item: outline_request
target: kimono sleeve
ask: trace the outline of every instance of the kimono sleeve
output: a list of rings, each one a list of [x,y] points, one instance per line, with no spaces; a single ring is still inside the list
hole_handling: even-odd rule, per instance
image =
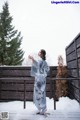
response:
[[[35,77],[35,76],[37,72],[38,66],[38,62],[36,61],[34,61],[31,68],[31,76],[34,77]]]
[[[47,63],[48,62],[45,62],[44,69],[44,75],[46,78],[50,70],[50,68]]]

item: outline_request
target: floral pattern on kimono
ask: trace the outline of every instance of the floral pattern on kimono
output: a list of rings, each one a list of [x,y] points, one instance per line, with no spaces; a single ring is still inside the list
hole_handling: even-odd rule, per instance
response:
[[[34,76],[35,78],[34,88],[33,101],[36,106],[38,109],[38,110],[42,110],[44,112],[46,109],[46,78],[49,71],[49,67],[46,61],[45,61],[41,59],[42,60],[36,61],[35,60],[31,68],[31,76]]]

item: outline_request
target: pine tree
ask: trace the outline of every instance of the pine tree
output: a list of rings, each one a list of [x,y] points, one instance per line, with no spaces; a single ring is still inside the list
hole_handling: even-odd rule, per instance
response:
[[[23,58],[24,53],[20,47],[20,46],[22,42],[21,32],[17,32],[19,31],[14,29],[16,28],[12,25],[12,21],[13,19],[11,15],[10,17],[9,8],[8,2],[5,2],[5,4],[3,6],[2,12],[0,14],[0,64],[3,65],[21,65],[24,59]]]

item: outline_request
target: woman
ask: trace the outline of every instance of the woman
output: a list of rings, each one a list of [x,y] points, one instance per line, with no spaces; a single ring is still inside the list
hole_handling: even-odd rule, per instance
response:
[[[40,60],[38,61],[36,61],[33,57],[29,55],[29,59],[31,59],[33,63],[31,69],[31,76],[34,76],[35,78],[34,88],[33,101],[34,103],[38,109],[38,113],[36,114],[43,114],[44,115],[46,111],[46,78],[49,71],[49,67],[46,61],[45,62],[46,58],[46,51],[43,49],[41,49],[39,53],[38,54],[39,58],[40,56]]]

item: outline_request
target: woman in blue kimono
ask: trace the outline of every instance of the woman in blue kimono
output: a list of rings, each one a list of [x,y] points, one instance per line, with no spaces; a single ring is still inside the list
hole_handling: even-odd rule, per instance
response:
[[[46,51],[44,50],[42,48],[38,54],[40,58],[39,62],[38,60],[37,62],[33,57],[29,55],[29,59],[31,59],[33,63],[31,69],[31,76],[34,76],[35,78],[34,88],[33,101],[34,103],[38,109],[38,113],[36,114],[43,114],[44,115],[47,109],[46,108],[46,78],[49,71],[49,67],[46,61]]]

